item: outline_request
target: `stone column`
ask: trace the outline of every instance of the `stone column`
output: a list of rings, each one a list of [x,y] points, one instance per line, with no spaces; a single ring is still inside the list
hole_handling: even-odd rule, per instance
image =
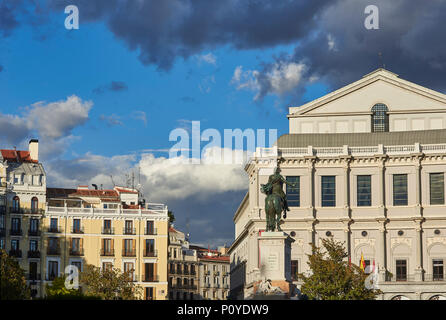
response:
[[[422,247],[421,249],[422,243],[422,229],[420,224],[416,224],[418,225],[415,227],[416,235],[416,259],[415,280],[418,281],[422,281],[423,276],[422,257]]]
[[[379,281],[383,283],[386,279],[385,280],[386,270],[386,244],[385,246],[386,230],[384,224],[380,226],[379,232],[380,230],[378,245],[378,255],[377,260],[379,276]]]

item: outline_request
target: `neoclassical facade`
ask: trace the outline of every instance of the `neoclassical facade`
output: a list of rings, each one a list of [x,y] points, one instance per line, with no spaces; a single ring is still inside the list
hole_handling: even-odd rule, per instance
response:
[[[290,133],[281,136],[273,148],[258,148],[245,167],[249,177],[249,190],[234,216],[235,240],[230,249],[231,265],[231,298],[242,299],[252,293],[253,283],[261,279],[262,264],[258,255],[258,235],[265,228],[264,195],[260,191],[260,185],[265,183],[279,162],[281,173],[287,180],[297,183],[297,188],[284,187],[291,210],[281,228],[293,238],[291,254],[291,269],[294,276],[293,282],[300,287],[298,273],[308,272],[307,257],[313,244],[319,246],[323,238],[331,237],[344,243],[352,262],[358,264],[363,255],[366,264],[378,268],[379,288],[384,292],[379,299],[446,299],[445,263],[446,259],[446,214],[445,193],[446,153],[446,95],[409,82],[384,69],[378,69],[353,83],[299,107],[290,107],[288,116]]]

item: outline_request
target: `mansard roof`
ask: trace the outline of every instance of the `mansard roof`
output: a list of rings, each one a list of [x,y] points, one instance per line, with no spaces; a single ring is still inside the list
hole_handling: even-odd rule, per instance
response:
[[[354,133],[318,134],[313,133],[309,134],[287,134],[283,135],[277,140],[276,145],[280,148],[294,148],[311,146],[316,147],[340,147],[344,145],[353,146],[376,146],[381,143],[386,146],[403,145],[412,145],[416,143],[425,144],[439,144],[446,143],[446,129],[440,129],[436,130],[403,131],[397,132]]]

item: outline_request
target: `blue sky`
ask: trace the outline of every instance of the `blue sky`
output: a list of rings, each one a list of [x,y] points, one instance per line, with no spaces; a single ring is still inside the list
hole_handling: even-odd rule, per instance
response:
[[[201,129],[214,128],[223,134],[223,129],[278,129],[278,136],[288,132],[287,105],[298,106],[355,80],[381,66],[378,53],[382,53],[387,68],[403,78],[440,91],[445,91],[446,43],[435,40],[443,37],[444,2],[378,1],[380,28],[375,30],[364,29],[364,8],[369,4],[369,0],[277,1],[166,0],[162,1],[102,0],[1,0],[0,6],[0,148],[25,148],[30,138],[39,138],[41,159],[45,165],[49,186],[74,187],[78,184],[95,183],[110,188],[112,175],[116,183],[123,184],[131,171],[139,175],[144,194],[149,201],[165,202],[177,217],[176,226],[184,230],[188,224],[194,242],[206,245],[230,244],[234,238],[232,217],[246,191],[248,182],[241,166],[180,165],[168,157],[166,150],[174,145],[168,134],[175,128],[190,128],[191,120],[201,121]],[[78,5],[80,14],[80,30],[66,30],[64,7],[69,4]]]

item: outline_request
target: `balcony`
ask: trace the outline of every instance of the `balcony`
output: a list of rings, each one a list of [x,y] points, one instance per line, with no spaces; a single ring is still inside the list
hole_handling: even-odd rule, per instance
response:
[[[48,227],[47,232],[52,233],[60,233],[61,231],[59,227],[58,226],[54,227],[50,227],[52,226]]]
[[[59,276],[55,274],[47,274],[45,278],[46,281],[52,281],[57,277]]]
[[[159,256],[157,254],[157,250],[145,250],[144,253],[144,257],[155,257]]]
[[[22,251],[19,249],[13,249],[9,250],[9,256],[19,258],[23,257],[22,256]]]
[[[36,229],[38,230],[29,229],[28,232],[28,236],[32,236],[39,237],[41,234],[40,230]]]
[[[9,207],[9,213],[12,214],[23,214],[24,212],[25,211],[21,208],[13,207]]]
[[[83,234],[84,232],[84,228],[83,226],[81,227],[72,227],[71,232],[71,233],[76,234]]]
[[[437,282],[445,282],[446,280],[445,276],[442,274],[425,274],[424,277],[424,281],[428,282],[432,281]]]
[[[115,249],[109,249],[107,250],[101,249],[100,255],[103,256],[113,256],[115,255],[114,250]]]
[[[10,235],[13,236],[22,236],[22,230],[20,229],[10,229]]]
[[[146,226],[144,234],[147,235],[157,235],[157,229],[155,228],[147,228]]]
[[[38,208],[34,209],[28,208],[19,208],[9,207],[9,213],[14,214],[44,214],[46,210]]]
[[[205,270],[204,273],[206,275],[210,275],[210,270]]]
[[[142,282],[158,282],[159,280],[159,276],[157,275],[143,275],[142,278]]]
[[[29,250],[27,254],[28,258],[40,258],[40,251],[38,250]]]
[[[27,274],[26,275],[26,280],[33,282],[38,281],[42,280],[41,279],[41,274],[39,273],[29,273]]]
[[[47,255],[60,255],[60,248],[48,247],[47,250]]]
[[[229,284],[225,284],[224,283],[223,288],[228,289],[229,289]]]
[[[134,250],[125,250],[125,248],[122,252],[122,256],[129,257],[136,257],[136,252],[135,248]]]
[[[102,230],[102,234],[110,235],[115,234],[114,229],[115,228],[104,228],[103,226]]]
[[[132,228],[124,227],[123,230],[123,234],[126,235],[136,235],[136,228]]]
[[[214,271],[214,276],[219,276],[220,274],[220,272],[218,271]]]
[[[70,256],[83,256],[84,254],[84,250],[83,248],[77,249],[70,248],[69,252]]]

